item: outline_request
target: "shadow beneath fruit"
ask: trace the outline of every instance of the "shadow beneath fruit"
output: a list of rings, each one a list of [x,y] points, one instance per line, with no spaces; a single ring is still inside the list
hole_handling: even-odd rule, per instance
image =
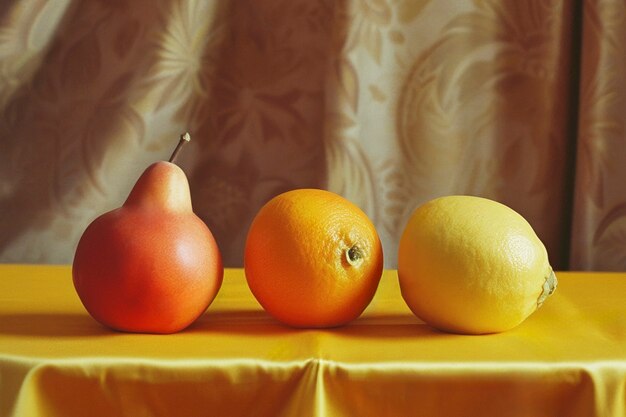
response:
[[[301,329],[295,329],[282,324],[273,318],[263,310],[234,310],[232,311],[220,311],[214,312],[208,311],[200,317],[185,330],[185,332],[213,332],[237,334],[244,334],[257,335],[261,334],[269,336],[296,332]]]
[[[102,326],[89,316],[85,314],[59,313],[21,313],[17,314],[10,314],[0,315],[0,335],[26,336],[35,337],[71,337],[98,336],[111,335],[112,331]]]
[[[348,324],[342,326],[329,328],[297,328],[286,325],[278,321],[262,310],[234,310],[230,311],[207,312],[184,331],[189,332],[215,332],[242,335],[264,335],[269,336],[316,332],[322,332],[341,337],[360,338],[415,338],[422,337],[426,338],[459,337],[456,335],[442,332],[427,325],[412,316],[398,315],[390,315],[370,317],[362,317]]]
[[[333,329],[333,331],[336,335],[349,338],[377,339],[394,338],[438,338],[455,337],[456,335],[451,334],[440,331],[420,322],[408,323],[399,323],[395,320],[391,320],[387,323],[378,319],[376,323],[355,322],[355,323]]]

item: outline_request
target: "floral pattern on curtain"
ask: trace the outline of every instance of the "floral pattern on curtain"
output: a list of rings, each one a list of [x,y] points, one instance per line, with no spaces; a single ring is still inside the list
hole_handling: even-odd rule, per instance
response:
[[[395,267],[398,240],[409,215],[421,202],[446,194],[477,194],[505,203],[526,217],[547,246],[554,267],[561,269],[626,270],[626,46],[626,2],[615,0],[506,2],[479,0],[440,2],[429,0],[179,0],[135,1],[9,0],[0,8],[0,262],[70,263],[79,237],[92,218],[121,204],[140,173],[153,161],[167,158],[183,131],[189,131],[194,139],[177,160],[190,179],[194,210],[213,230],[227,266],[241,266],[247,228],[259,208],[274,195],[293,188],[316,187],[338,192],[360,206],[373,219],[384,245],[387,268]]]

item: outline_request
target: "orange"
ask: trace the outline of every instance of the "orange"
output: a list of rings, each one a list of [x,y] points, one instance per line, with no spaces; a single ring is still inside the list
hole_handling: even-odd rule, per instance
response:
[[[379,283],[383,266],[382,246],[374,226],[367,216],[355,205],[337,194],[317,189],[299,189],[280,194],[264,205],[253,221],[248,234],[245,250],[244,264],[247,281],[252,293],[265,310],[279,321],[294,327],[331,327],[343,325],[357,318],[371,302]]]

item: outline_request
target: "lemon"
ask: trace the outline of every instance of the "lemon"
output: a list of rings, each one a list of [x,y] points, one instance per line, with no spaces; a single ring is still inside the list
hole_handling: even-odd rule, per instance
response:
[[[501,332],[516,327],[535,311],[556,288],[557,280],[549,263],[547,251],[528,222],[519,214],[507,206],[488,199],[470,196],[446,196],[429,201],[415,210],[405,228],[399,244],[398,275],[402,296],[413,313],[433,327],[449,332],[467,334],[481,334]]]

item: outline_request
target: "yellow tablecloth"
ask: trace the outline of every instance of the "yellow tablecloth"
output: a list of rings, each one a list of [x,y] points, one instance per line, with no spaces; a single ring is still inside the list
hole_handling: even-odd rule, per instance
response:
[[[374,300],[361,318],[346,327],[328,330],[298,330],[284,327],[266,315],[249,292],[242,270],[227,270],[221,291],[209,309],[190,329],[175,335],[122,334],[104,329],[87,315],[73,289],[69,266],[0,265],[0,416],[284,416],[560,416],[626,416],[626,274],[592,273],[558,273],[560,286],[554,296],[521,326],[504,334],[481,336],[449,335],[432,330],[412,315],[401,298],[395,271],[386,271]]]

